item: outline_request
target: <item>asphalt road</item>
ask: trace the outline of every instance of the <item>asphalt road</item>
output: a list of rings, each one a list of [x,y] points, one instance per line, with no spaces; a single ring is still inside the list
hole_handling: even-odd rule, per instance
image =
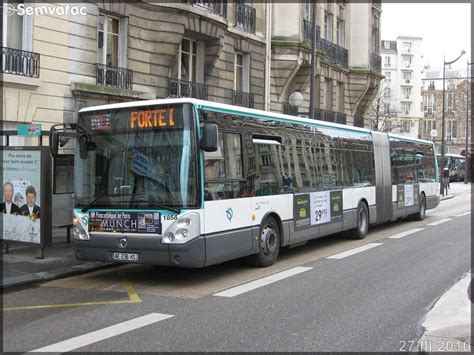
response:
[[[198,270],[187,270],[130,265],[50,282],[37,286],[14,290],[4,295],[3,331],[4,351],[117,351],[399,351],[406,342],[417,340],[422,334],[423,319],[436,300],[466,272],[470,270],[471,261],[470,224],[470,193],[443,202],[421,222],[403,221],[373,228],[366,239],[360,241],[346,240],[341,236],[324,238],[294,249],[284,250],[277,263],[270,268],[254,269],[241,260]]]

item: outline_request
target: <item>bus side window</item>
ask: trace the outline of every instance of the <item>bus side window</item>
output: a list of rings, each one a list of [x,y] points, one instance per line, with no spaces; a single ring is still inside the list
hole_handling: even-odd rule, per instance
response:
[[[213,200],[230,199],[240,197],[243,189],[242,156],[241,134],[221,132],[219,139],[218,150],[215,152],[204,152],[204,168],[205,178],[204,185],[206,201]]]

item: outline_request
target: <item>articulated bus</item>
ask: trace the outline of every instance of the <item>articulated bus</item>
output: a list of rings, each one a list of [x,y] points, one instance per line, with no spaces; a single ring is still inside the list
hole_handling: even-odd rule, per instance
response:
[[[449,176],[450,182],[456,182],[464,180],[465,170],[465,156],[457,154],[446,153],[445,156],[446,161],[445,168],[449,170]],[[441,154],[437,154],[438,161],[441,157]]]
[[[52,155],[57,157],[59,145],[64,145],[67,137],[75,137],[75,206],[73,219],[76,257],[80,260],[108,261],[189,267],[202,267],[248,256],[256,266],[270,266],[277,260],[280,248],[302,244],[309,240],[345,231],[354,238],[365,238],[370,226],[410,216],[422,221],[427,210],[439,205],[435,151],[433,142],[393,135],[332,123],[193,99],[164,99],[97,106],[80,110],[77,123],[52,126],[50,138]]]

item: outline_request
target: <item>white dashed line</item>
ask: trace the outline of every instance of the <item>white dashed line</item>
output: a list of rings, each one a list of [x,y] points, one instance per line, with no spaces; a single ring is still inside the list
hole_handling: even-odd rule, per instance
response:
[[[327,257],[329,259],[340,259],[353,255],[372,248],[382,245],[384,243],[370,243],[357,248],[356,248],[340,253]]]
[[[260,279],[229,289],[215,294],[212,296],[225,297],[233,297],[261,287],[281,280],[298,274],[312,269],[312,267],[296,267],[289,269]]]
[[[430,226],[436,226],[438,225],[449,221],[453,219],[451,218],[445,218],[428,224],[426,225]]]
[[[390,239],[398,239],[412,234],[421,231],[425,229],[423,228],[415,228],[408,230],[404,232],[399,233],[395,235],[388,237]]]
[[[471,211],[467,211],[467,212],[460,214],[454,215],[454,217],[459,217],[467,215],[471,213]]]
[[[71,351],[112,337],[161,321],[173,317],[172,315],[156,313],[152,313],[136,318],[86,334],[34,350],[31,352],[48,352],[59,353]]]

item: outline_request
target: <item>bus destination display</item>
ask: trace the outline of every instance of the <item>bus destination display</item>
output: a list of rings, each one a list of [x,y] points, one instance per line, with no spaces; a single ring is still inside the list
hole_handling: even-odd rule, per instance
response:
[[[154,212],[96,212],[94,211],[89,213],[89,220],[90,232],[109,232],[132,233],[146,233],[161,234],[161,222],[160,213]]]

